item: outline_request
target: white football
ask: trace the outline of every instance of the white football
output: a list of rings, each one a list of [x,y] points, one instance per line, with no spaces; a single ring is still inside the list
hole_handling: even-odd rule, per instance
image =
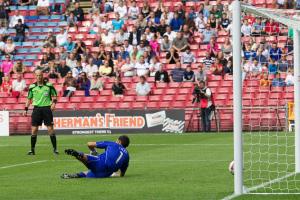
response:
[[[234,161],[231,161],[228,168],[229,172],[233,175],[234,175]]]

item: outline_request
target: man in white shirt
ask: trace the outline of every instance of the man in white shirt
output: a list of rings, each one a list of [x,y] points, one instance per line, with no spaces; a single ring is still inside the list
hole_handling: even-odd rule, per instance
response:
[[[131,77],[135,75],[135,67],[133,63],[131,63],[130,57],[128,57],[126,58],[126,62],[121,68],[121,72],[122,72],[124,77]]]
[[[101,39],[103,40],[101,40],[105,45],[109,45],[114,43],[115,39],[115,38],[114,34],[110,32],[106,29],[104,29],[104,33],[101,35]]]
[[[139,61],[138,64],[137,62],[135,66],[136,70],[136,74],[139,76],[144,76],[148,75],[149,71],[149,65],[146,61],[145,63],[145,59],[144,56],[141,56]]]
[[[111,30],[112,28],[112,24],[111,20],[108,20],[108,16],[106,15],[105,14],[100,25],[100,28],[104,30]]]
[[[139,9],[139,7],[137,6],[135,1],[132,1],[131,5],[128,10],[128,15],[129,19],[133,20],[137,19],[140,12]]]
[[[197,62],[196,61],[194,54],[191,52],[189,47],[187,47],[186,50],[182,55],[181,59],[181,63],[185,64],[189,64]]]
[[[93,58],[91,58],[93,57],[89,58],[87,66],[86,64],[84,68],[83,66],[83,72],[85,72],[89,78],[92,78],[93,74],[98,72],[98,68],[97,65],[93,64]]]
[[[60,33],[58,35],[57,33],[56,40],[57,46],[64,46],[66,44],[68,37],[68,28],[65,30],[62,28]]]
[[[244,22],[241,28],[241,31],[244,36],[250,36],[251,34],[252,27],[249,23],[248,20],[244,20]]]
[[[21,19],[22,21],[22,25],[24,22],[24,16],[20,15],[19,11],[17,10],[16,9],[15,14],[13,17],[12,15],[10,19],[9,26],[10,28],[14,28],[17,23],[18,25],[18,20]]]
[[[125,31],[122,29],[120,29],[116,35],[116,44],[118,45],[122,45],[126,39],[127,41],[129,37],[129,36],[127,32],[123,32]]]
[[[140,81],[141,82],[137,83],[136,88],[136,92],[137,96],[146,96],[151,92],[151,88],[150,84],[146,82],[146,78],[143,76],[140,77]]]
[[[50,4],[49,0],[38,0],[36,11],[37,11],[37,15],[48,15],[50,14],[49,10]]]
[[[125,51],[127,51],[130,55],[133,49],[133,46],[129,44],[129,40],[127,39],[125,40],[124,41],[124,47]]]
[[[23,94],[24,91],[26,87],[26,83],[24,79],[23,80],[22,75],[23,74],[19,73],[18,72],[17,77],[14,81],[13,79],[12,86],[12,96],[14,97],[18,97]]]
[[[119,13],[120,17],[120,18],[124,18],[127,14],[127,8],[125,4],[124,6],[124,2],[122,0],[120,1],[118,6],[114,7],[114,12]]]
[[[175,33],[177,32],[172,31],[170,26],[167,26],[166,29],[166,33],[164,33],[164,36],[167,35],[170,42],[172,43],[174,39],[175,39],[177,34]]]

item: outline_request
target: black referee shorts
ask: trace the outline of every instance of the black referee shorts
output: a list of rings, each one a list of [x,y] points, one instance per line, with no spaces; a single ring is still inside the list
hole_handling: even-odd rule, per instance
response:
[[[31,118],[32,120],[32,126],[41,126],[43,122],[45,126],[49,126],[53,125],[53,114],[51,109],[50,106],[46,106],[48,107],[34,107]]]

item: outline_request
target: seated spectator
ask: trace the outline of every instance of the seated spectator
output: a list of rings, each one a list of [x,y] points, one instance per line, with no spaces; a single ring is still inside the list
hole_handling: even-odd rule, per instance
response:
[[[242,36],[250,36],[251,34],[252,27],[249,23],[248,19],[246,19],[243,21],[243,25],[241,27]]]
[[[72,11],[71,13],[70,11],[70,15],[66,18],[68,19],[66,20],[68,25],[66,26],[71,27],[76,27],[77,29],[78,25],[78,21],[77,18]]]
[[[215,59],[213,56],[212,58],[210,52],[206,51],[206,56],[202,61],[202,62],[204,65],[206,69],[210,69],[211,65],[213,65],[215,61]]]
[[[207,24],[205,29],[203,31],[201,36],[199,37],[202,39],[202,43],[204,44],[208,44],[209,43],[211,38],[214,37],[218,36],[217,35],[215,30],[211,28],[211,25],[209,24]]]
[[[103,30],[111,30],[112,28],[112,21],[108,19],[108,16],[106,15],[104,15],[101,22],[100,28]]]
[[[168,52],[170,49],[172,45],[170,41],[171,40],[169,40],[167,35],[164,35],[163,38],[163,40],[160,45],[160,51],[163,52]]]
[[[126,88],[121,81],[120,77],[116,77],[115,80],[115,81],[112,87],[112,92],[113,96],[121,96],[121,97],[125,94]]]
[[[170,82],[169,75],[166,69],[165,68],[164,64],[159,70],[160,71],[156,71],[155,75],[155,79],[156,83],[162,82],[167,83],[169,83]]]
[[[260,82],[260,86],[263,87],[269,87],[271,85],[271,81],[270,81],[267,73],[264,73],[261,77]]]
[[[198,29],[198,32],[202,33],[205,29],[206,19],[204,19],[203,13],[199,12],[195,20],[195,24],[197,29]]]
[[[257,53],[255,59],[256,60],[261,64],[263,65],[268,63],[267,58],[261,53],[263,53],[263,49],[261,48],[260,47],[257,51]]]
[[[16,79],[12,81],[12,97],[18,98],[24,94],[24,90],[26,89],[26,83],[22,76],[22,74],[18,73]]]
[[[219,51],[220,51],[219,48],[219,47],[217,43],[215,38],[211,38],[209,44],[207,46],[207,51],[208,51],[210,52],[212,57],[216,57]]]
[[[4,72],[4,76],[8,76],[9,77],[13,71],[13,61],[11,60],[9,55],[7,55],[6,54],[5,59],[0,66],[0,69],[1,67],[3,74]]]
[[[221,64],[219,59],[216,59],[214,64],[211,65],[210,69],[213,75],[224,75],[224,68],[222,64]]]
[[[125,40],[128,40],[129,36],[127,32],[125,33],[123,29],[119,29],[121,30],[118,30],[117,35],[116,33],[115,41],[117,45],[123,45]]]
[[[124,24],[124,20],[120,18],[120,14],[119,13],[115,13],[115,19],[112,20],[112,25],[113,31],[117,31],[123,28]]]
[[[170,50],[166,55],[166,60],[168,61],[165,61],[169,64],[176,64],[174,63],[179,62],[180,58],[179,60],[179,55],[176,50],[172,47],[171,46]]]
[[[144,76],[140,76],[140,82],[136,84],[136,92],[137,96],[145,96],[149,95],[151,91],[151,87],[149,83],[147,81],[146,83],[146,78]]]
[[[109,62],[106,60],[105,60],[103,65],[101,67],[100,65],[99,72],[100,76],[103,77],[109,77],[113,75],[113,68],[109,66]]]
[[[136,1],[132,1],[129,7],[128,12],[128,18],[132,20],[136,20],[138,17],[138,16],[140,13],[139,7],[137,6]]]
[[[104,87],[104,84],[102,80],[98,77],[98,73],[93,73],[92,77],[91,82],[90,90],[102,91]]]
[[[73,51],[77,57],[77,58],[81,56],[78,55],[84,54],[86,51],[86,46],[84,42],[80,40],[77,40],[75,44],[74,51]]]
[[[61,78],[65,78],[65,77],[70,70],[71,72],[71,68],[70,67],[66,65],[66,61],[64,60],[60,60],[60,63],[57,68],[57,72],[59,73],[59,77]]]
[[[271,85],[273,87],[284,87],[285,85],[285,80],[282,78],[281,78],[279,73],[275,73],[275,78],[273,78]]]
[[[75,48],[75,44],[72,40],[72,38],[73,37],[69,36],[66,43],[64,45],[65,48],[68,53],[73,52],[74,48]]]
[[[25,30],[30,28],[25,24],[22,21],[22,19],[19,19],[17,24],[14,27],[16,31],[16,35],[14,39],[15,42],[24,42],[25,40],[25,34],[26,36]]]
[[[203,81],[205,82],[207,78],[206,75],[205,68],[204,70],[204,66],[201,62],[198,67],[198,69],[195,74],[195,81],[199,83],[199,82]]]
[[[181,52],[185,51],[188,46],[188,42],[184,37],[183,39],[183,35],[182,32],[178,32],[176,38],[173,40],[172,45],[172,46],[176,51]]]
[[[182,82],[183,80],[183,78],[185,70],[181,68],[181,64],[178,60],[178,62],[176,62],[176,66],[171,72],[170,76],[170,80],[173,82]]]
[[[70,53],[67,59],[66,60],[66,65],[70,67],[72,69],[76,67],[77,60],[75,58],[75,54],[74,53]]]
[[[232,57],[232,45],[230,41],[230,39],[231,38],[227,37],[226,36],[225,41],[221,48],[221,52],[223,52],[225,58],[228,59],[231,55]]]
[[[177,34],[174,30],[173,32],[170,26],[167,26],[166,29],[166,31],[163,36],[168,36],[169,41],[172,43],[174,42],[172,41],[176,38]]]
[[[3,81],[0,88],[0,92],[4,92],[9,94],[11,93],[12,85],[11,81],[10,80],[9,76],[4,76],[3,79]]]
[[[13,67],[13,73],[18,74],[20,73],[21,74],[25,73],[26,70],[24,65],[23,64],[21,60],[17,60],[19,61],[16,61]]]
[[[288,37],[287,41],[285,45],[285,49],[287,49],[287,54],[291,54],[293,51],[293,40],[292,39]]]
[[[135,67],[133,62],[132,64],[129,57],[127,57],[125,63],[121,68],[121,73],[122,73],[124,77],[130,77],[135,76]]]
[[[86,67],[83,68],[83,70],[87,75],[90,79],[91,78],[93,74],[98,72],[98,69],[97,64],[96,66],[93,62],[93,58],[92,57],[88,59],[88,64],[84,66]]]
[[[174,16],[170,23],[171,29],[176,32],[180,31],[182,30],[183,22],[182,18],[179,17],[178,13],[174,13]]]
[[[50,61],[52,62],[49,62],[49,69],[48,78],[51,79],[56,79],[60,78],[60,74],[59,74],[55,65],[54,62]]]
[[[279,24],[280,23],[276,22],[272,19],[269,20],[268,19],[265,25],[265,33],[267,33],[269,35],[278,35],[280,31]]]
[[[245,50],[243,52],[243,56],[245,60],[252,60],[256,57],[256,53],[255,51],[251,49],[251,46],[248,42],[245,46]]]
[[[114,65],[114,71],[117,77],[118,75],[119,77],[120,72],[121,74],[121,70],[122,66],[127,62],[124,60],[123,60],[121,55],[118,55],[117,58],[117,60],[115,60]]]
[[[227,63],[224,67],[224,74],[234,75],[233,74],[233,64],[231,59],[229,59]]]
[[[4,54],[9,55],[14,55],[16,52],[15,48],[15,44],[14,44],[12,39],[10,38],[8,38],[4,46]]]
[[[277,42],[273,42],[271,47],[269,51],[270,58],[275,61],[276,61],[280,60],[282,55],[282,51],[281,48],[277,47]]]
[[[136,72],[137,76],[148,76],[149,74],[149,65],[145,60],[144,56],[141,56],[139,62],[135,64]]]
[[[36,11],[37,15],[48,15],[50,14],[49,10],[50,6],[50,4],[49,0],[38,0],[37,3]]]
[[[274,60],[272,59],[271,58],[268,66],[268,70],[269,74],[276,74],[278,71],[278,67]]]
[[[68,41],[67,38],[68,40],[68,26],[66,29],[62,28],[61,29],[60,33],[56,35],[56,44],[60,47],[65,45]]]
[[[69,97],[74,93],[72,92],[76,91],[77,86],[77,82],[76,77],[75,79],[72,75],[72,73],[73,72],[69,71],[66,76],[64,80],[63,87],[64,85],[64,90],[63,97]]]
[[[193,82],[195,79],[195,75],[193,71],[192,70],[190,65],[189,64],[186,68],[186,70],[184,72],[183,77],[183,81],[188,82]]]
[[[114,6],[114,12],[119,14],[120,18],[124,18],[127,14],[127,8],[123,1],[121,0],[120,0],[118,5]]]
[[[115,35],[107,30],[108,29],[104,29],[104,30],[101,36],[101,41],[103,41],[103,44],[106,45],[112,45],[115,41]]]
[[[87,76],[88,75],[84,72],[81,72],[77,81],[78,89],[79,90],[83,90],[85,94],[85,96],[90,96],[90,89],[91,83]]]
[[[47,36],[44,41],[44,48],[51,47],[53,48],[56,47],[56,37],[53,33],[53,30],[51,29],[49,29]]]
[[[83,69],[82,64],[80,60],[78,60],[76,61],[76,65],[72,70],[72,76],[75,78],[79,78],[79,76],[83,71]]]
[[[183,54],[182,53],[181,59],[181,63],[186,64],[191,64],[196,62],[196,59],[194,55],[191,51],[189,47],[188,46]]]
[[[159,62],[158,57],[153,57],[151,60],[149,67],[150,75],[150,76],[154,77],[152,76],[155,76],[156,72],[160,70],[162,66],[163,65]]]
[[[18,0],[18,4],[21,6],[25,6],[33,4],[32,3],[32,1],[30,0]]]
[[[227,13],[222,13],[222,17],[220,23],[221,26],[220,26],[222,30],[228,31],[227,30],[227,29],[230,23],[230,21],[228,17]]]
[[[285,82],[286,86],[293,86],[294,84],[294,78],[293,71],[290,69],[289,69],[286,76]]]
[[[151,51],[156,55],[158,55],[160,51],[160,45],[157,39],[157,35],[153,35],[152,38],[152,40],[150,40],[149,44],[151,48]]]
[[[286,56],[285,54],[283,55],[282,56],[281,60],[278,61],[278,71],[282,73],[286,73],[290,67],[291,68],[293,66],[290,61],[288,61]]]
[[[260,36],[264,34],[265,34],[264,27],[263,25],[260,17],[258,17],[256,18],[251,30],[251,35],[254,36]]]
[[[84,20],[84,12],[82,8],[81,9],[80,4],[79,2],[75,2],[74,7],[73,13],[79,22],[85,21]]]

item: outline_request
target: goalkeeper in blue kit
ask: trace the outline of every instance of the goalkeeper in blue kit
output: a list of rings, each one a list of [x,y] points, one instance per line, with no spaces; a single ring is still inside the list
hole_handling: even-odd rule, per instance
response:
[[[127,136],[123,135],[124,136],[120,136],[116,142],[105,141],[99,142],[88,142],[88,146],[91,151],[91,155],[85,154],[72,149],[66,149],[65,153],[74,157],[81,162],[89,169],[87,172],[83,172],[72,174],[65,173],[60,177],[66,179],[75,178],[104,178],[112,176],[116,172],[120,171],[119,177],[123,177],[125,174],[129,164],[129,154],[126,149],[129,145],[130,141]],[[106,150],[101,154],[97,155],[96,147],[97,148]]]

